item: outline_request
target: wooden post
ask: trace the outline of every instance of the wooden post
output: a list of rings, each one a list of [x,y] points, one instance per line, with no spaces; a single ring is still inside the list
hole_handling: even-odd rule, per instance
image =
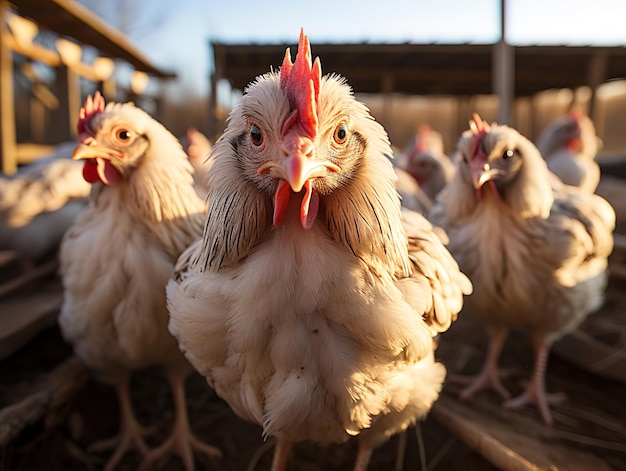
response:
[[[0,0],[0,169],[3,173],[8,174],[14,173],[17,169],[16,136],[14,93],[13,81],[14,77],[12,51],[7,45],[6,39],[9,33],[4,20],[9,8],[7,1]]]
[[[218,105],[217,98],[217,84],[223,73],[223,64],[220,56],[219,59],[215,52],[215,47],[213,44],[214,70],[210,77],[210,92],[208,102],[209,113],[208,132],[208,136],[214,143],[216,139],[218,131],[217,128],[217,115],[218,111],[217,109]]]
[[[383,74],[381,85],[381,90],[383,98],[382,109],[382,115],[381,119],[385,126],[389,126],[392,121],[393,93],[395,89],[395,78],[392,72],[387,72]]]
[[[107,102],[112,101],[117,101],[117,84],[115,78],[112,77],[98,82],[98,88]]]
[[[59,101],[61,105],[56,111],[56,115],[52,121],[50,127],[53,134],[48,136],[52,143],[57,143],[65,141],[72,140],[76,137],[76,126],[81,103],[81,95],[78,76],[72,69],[64,64],[60,64],[57,70],[57,79],[56,77]]]
[[[514,48],[506,42],[505,19],[505,6],[506,0],[501,0],[501,39],[494,45],[492,55],[492,74],[493,92],[499,97],[498,118],[498,122],[502,124],[512,124],[512,112],[514,92],[514,77],[515,73],[514,56]]]
[[[603,50],[598,51],[593,53],[589,63],[587,77],[587,84],[591,90],[591,96],[589,100],[588,111],[588,115],[591,117],[595,110],[594,110],[596,102],[596,93],[597,87],[605,81],[608,65],[608,57],[607,52]]]

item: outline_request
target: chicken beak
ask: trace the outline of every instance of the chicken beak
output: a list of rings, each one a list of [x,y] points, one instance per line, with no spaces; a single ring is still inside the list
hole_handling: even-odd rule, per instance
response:
[[[107,159],[118,158],[124,157],[122,153],[116,150],[101,146],[96,145],[94,140],[89,142],[81,143],[74,149],[72,156],[73,160],[103,158]]]
[[[324,162],[316,159],[314,144],[310,138],[296,134],[289,139],[285,139],[282,143],[280,165],[284,179],[288,182],[293,192],[297,193],[301,191],[304,186],[306,181],[312,178],[325,176],[327,171],[336,172],[340,169],[330,162]]]
[[[89,138],[77,145],[73,152],[72,157],[73,160],[85,160],[85,164],[83,170],[83,176],[87,182],[93,183],[100,181],[107,185],[113,185],[119,183],[121,176],[120,172],[110,161],[115,158],[122,158],[124,154],[116,150],[101,146],[96,145],[95,139]]]
[[[503,170],[495,168],[490,167],[489,163],[485,163],[481,166],[477,165],[471,167],[471,176],[473,185],[476,190],[480,189],[483,185],[489,181],[493,180],[495,176],[501,176],[505,174]]]
[[[475,189],[477,190],[482,187],[485,183],[491,179],[491,174],[487,171],[480,170],[476,171],[475,170],[471,172],[472,178],[472,182]],[[487,164],[484,165],[487,166]]]
[[[274,161],[269,161],[262,165],[257,169],[257,173],[261,175],[269,173],[274,178],[284,179],[287,182],[294,193],[300,192],[307,181],[313,178],[325,176],[328,172],[335,173],[340,172],[340,167],[329,161],[321,161],[316,158],[314,142],[309,138],[295,133],[284,137],[281,147],[278,162]]]
[[[256,170],[259,175],[269,174],[273,178],[284,180],[278,186],[275,194],[274,209],[274,224],[277,228],[283,223],[286,217],[291,193],[299,193],[304,189],[304,194],[301,201],[300,218],[303,228],[310,229],[314,223],[318,209],[319,195],[312,185],[311,180],[318,177],[325,177],[329,172],[335,173],[340,171],[340,167],[329,161],[321,161],[316,158],[315,146],[311,138],[295,131],[288,134],[283,138],[278,159],[266,162]]]

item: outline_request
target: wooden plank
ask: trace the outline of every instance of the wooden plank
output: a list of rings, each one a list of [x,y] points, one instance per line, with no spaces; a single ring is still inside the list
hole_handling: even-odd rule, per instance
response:
[[[431,413],[433,417],[455,435],[462,439],[466,444],[489,460],[493,464],[504,471],[539,471],[545,469],[534,464],[503,443],[502,434],[496,438],[491,430],[485,427],[477,426],[477,422],[482,422],[482,418],[477,418],[468,407],[446,396],[442,396],[435,405]],[[504,428],[496,430],[510,436],[510,432]]]
[[[562,350],[571,351],[571,343],[575,344],[574,350],[583,350],[576,339],[595,326],[595,331],[615,317],[619,318],[626,304],[623,282],[612,280],[607,291],[605,304],[599,312],[589,317],[584,330],[578,331],[555,345],[548,366],[546,381],[548,392],[565,392],[565,401],[550,407],[555,422],[552,427],[545,426],[535,408],[529,406],[516,410],[504,409],[501,404],[503,400],[492,391],[481,391],[465,402],[457,398],[462,386],[453,383],[454,376],[460,374],[477,374],[485,355],[487,337],[482,326],[476,323],[468,313],[462,313],[449,332],[442,335],[437,357],[447,366],[449,376],[441,396],[430,415],[452,433],[494,465],[505,471],[567,470],[573,471],[626,469],[626,411],[623,406],[623,399],[626,395],[626,384],[614,379],[622,376],[619,344],[604,344],[594,358],[586,349],[579,364],[569,355],[563,355]],[[498,362],[504,373],[503,383],[513,396],[522,392],[522,382],[529,378],[533,362],[533,355],[530,338],[522,332],[512,331]],[[619,336],[624,331],[617,326],[615,335]]]
[[[34,423],[42,418],[54,413],[68,403],[76,395],[89,379],[90,374],[86,367],[75,357],[70,357],[48,374],[43,376],[29,392],[25,394],[21,400],[0,410],[0,446],[4,446],[21,432],[26,426]]]
[[[555,470],[582,471],[586,470],[603,471],[612,471],[612,466],[594,454],[559,440],[559,433],[540,424],[534,419],[521,416],[513,411],[504,411],[496,400],[461,402],[452,395],[443,395],[437,402],[431,413],[435,419],[469,446],[503,471],[532,471]]]
[[[28,292],[19,291],[0,300],[0,359],[6,358],[24,345],[42,330],[55,324],[63,299],[62,287],[59,278],[42,282],[33,283]]]
[[[0,285],[0,298],[1,298],[36,280],[52,273],[57,270],[59,265],[57,260],[55,259],[35,267],[28,271]]]
[[[1,269],[8,265],[17,261],[18,260],[18,256],[16,252],[11,250],[0,250],[0,269]]]

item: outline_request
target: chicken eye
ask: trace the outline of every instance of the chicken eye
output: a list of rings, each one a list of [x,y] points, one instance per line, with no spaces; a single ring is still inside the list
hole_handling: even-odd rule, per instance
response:
[[[117,131],[117,136],[121,141],[125,141],[129,140],[132,136],[132,133],[128,130],[124,129]]]
[[[113,135],[118,142],[123,143],[127,143],[133,136],[133,132],[128,129],[124,127],[115,127],[113,131]]]
[[[252,143],[256,146],[260,146],[263,142],[263,134],[260,128],[256,124],[252,124],[250,127],[250,131],[249,132]]]
[[[347,125],[344,121],[342,123],[338,125],[334,132],[333,138],[334,138],[335,143],[340,144],[340,145],[346,142],[348,135],[348,130]]]

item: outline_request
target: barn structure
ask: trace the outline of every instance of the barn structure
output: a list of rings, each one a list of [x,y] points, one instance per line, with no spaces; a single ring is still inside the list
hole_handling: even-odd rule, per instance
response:
[[[589,91],[584,104],[592,117],[599,112],[595,102],[595,93],[600,85],[626,77],[626,47],[563,46],[512,46],[501,41],[494,44],[354,44],[312,43],[312,55],[322,58],[322,72],[334,72],[346,77],[356,94],[384,94],[382,109],[376,117],[386,124],[392,119],[385,114],[394,95],[440,97],[453,98],[456,116],[460,118],[449,134],[456,136],[467,127],[467,121],[475,106],[474,96],[497,97],[495,115],[483,117],[511,124],[532,135],[543,125],[541,110],[533,109],[532,97],[548,90],[570,89],[574,91],[583,87]],[[233,89],[243,90],[254,77],[280,66],[287,46],[294,56],[297,44],[229,44],[212,41],[211,46],[215,67],[211,80],[210,112],[211,116],[211,133],[219,134],[220,118],[216,99],[219,80],[227,80]],[[536,119],[521,119],[518,114],[521,108],[526,111],[522,114]]]
[[[145,84],[148,76],[163,79],[174,78],[174,74],[155,67],[124,35],[74,0],[0,0],[0,170],[5,173],[13,173],[19,164],[29,162],[34,146],[18,144],[16,129],[15,70],[16,63],[14,54],[22,58],[19,65],[25,68],[19,72],[25,73],[33,62],[40,62],[54,69],[56,73],[55,93],[46,92],[40,87],[34,90],[39,93],[29,105],[33,107],[29,121],[33,125],[45,130],[57,140],[47,144],[54,144],[71,138],[81,103],[79,77],[101,84],[105,94],[112,89],[113,60],[123,61],[133,67],[137,74],[138,82]],[[35,40],[41,29],[57,34],[55,47],[50,48]],[[89,65],[82,62],[81,54],[83,46],[90,46],[96,49],[100,57]],[[41,123],[42,107],[53,108],[54,118]]]

